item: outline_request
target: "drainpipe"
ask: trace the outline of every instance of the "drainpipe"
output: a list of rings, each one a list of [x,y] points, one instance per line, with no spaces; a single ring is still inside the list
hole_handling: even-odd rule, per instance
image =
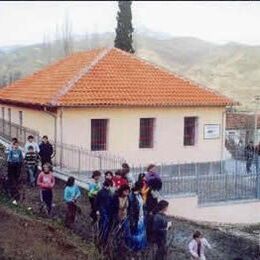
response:
[[[61,106],[60,112],[60,116],[59,114],[60,120],[59,119],[60,123],[60,150],[61,148],[60,153],[60,166],[62,170],[63,164],[63,109]]]
[[[225,136],[225,124],[226,112],[226,108],[222,113],[222,131],[221,136],[222,134],[221,139],[221,174],[223,171],[223,163],[225,147],[224,148]]]
[[[50,110],[49,112],[45,106],[44,108],[44,112],[53,117],[54,121],[54,140],[53,140],[56,148],[57,138],[57,114],[55,113],[51,113]]]

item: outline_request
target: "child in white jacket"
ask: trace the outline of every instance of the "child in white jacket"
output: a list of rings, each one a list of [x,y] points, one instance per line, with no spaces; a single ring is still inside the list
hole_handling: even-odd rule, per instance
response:
[[[211,249],[211,245],[208,242],[203,236],[200,231],[196,231],[193,235],[193,239],[192,240],[189,244],[188,246],[191,257],[192,260],[206,260],[205,253],[205,248],[207,248]]]

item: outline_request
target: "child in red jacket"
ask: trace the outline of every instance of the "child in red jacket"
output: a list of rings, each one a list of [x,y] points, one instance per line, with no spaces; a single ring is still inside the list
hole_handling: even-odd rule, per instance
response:
[[[53,194],[52,190],[55,184],[55,179],[51,170],[52,166],[48,163],[47,163],[43,165],[43,170],[39,175],[37,181],[37,185],[40,187],[41,191],[40,190],[41,197],[41,201],[45,203],[47,207],[48,213],[50,215],[52,207]]]
[[[122,176],[122,174],[121,170],[117,170],[115,173],[115,176],[113,176],[112,180],[114,184],[116,190],[118,190],[121,186],[126,185],[128,185],[128,183],[127,179]]]

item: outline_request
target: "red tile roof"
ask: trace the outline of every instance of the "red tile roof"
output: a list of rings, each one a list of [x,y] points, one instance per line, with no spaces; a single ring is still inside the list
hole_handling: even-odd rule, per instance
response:
[[[51,107],[66,106],[158,106],[162,107],[179,106],[225,106],[235,104],[232,100],[215,92],[158,67],[136,57],[115,48],[110,49],[96,49],[92,51],[76,53],[47,67],[0,90],[0,101],[22,104],[47,106]]]

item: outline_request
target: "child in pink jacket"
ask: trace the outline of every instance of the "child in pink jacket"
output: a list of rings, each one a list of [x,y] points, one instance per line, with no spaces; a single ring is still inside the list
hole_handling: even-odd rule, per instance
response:
[[[43,165],[43,170],[39,175],[37,180],[37,184],[40,188],[41,189],[40,191],[41,201],[45,203],[47,207],[48,213],[50,215],[52,207],[53,194],[52,190],[55,184],[55,179],[51,170],[51,165],[48,163],[47,163]]]

